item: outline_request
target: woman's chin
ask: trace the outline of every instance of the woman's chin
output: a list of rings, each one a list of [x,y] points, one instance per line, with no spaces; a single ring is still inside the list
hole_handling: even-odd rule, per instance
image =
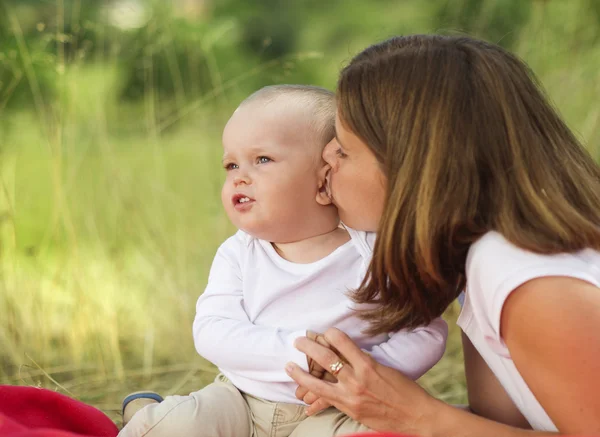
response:
[[[345,215],[340,212],[339,215],[340,217],[340,221],[346,226],[352,229],[357,230],[362,230],[356,225],[360,225],[353,218]]]
[[[343,214],[342,210],[338,210],[341,222],[346,226],[357,231],[372,232],[377,232],[377,223],[370,223],[370,220],[361,220],[358,214]]]

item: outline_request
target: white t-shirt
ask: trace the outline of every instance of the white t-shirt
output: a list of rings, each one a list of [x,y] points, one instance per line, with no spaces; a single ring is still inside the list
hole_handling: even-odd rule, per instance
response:
[[[285,373],[284,366],[290,360],[307,369],[306,356],[293,347],[294,339],[306,335],[307,330],[322,332],[331,327],[336,327],[347,333],[364,350],[369,352],[380,363],[400,370],[413,379],[419,378],[443,356],[447,334],[446,322],[438,318],[427,327],[370,337],[362,332],[368,325],[358,317],[355,310],[359,307],[347,295],[361,284],[370,260],[375,234],[348,230],[352,239],[321,260],[308,264],[293,263],[281,258],[269,242],[257,239],[241,231],[228,239],[218,250],[209,275],[208,286],[197,302],[197,312],[193,327],[194,343],[199,354],[212,362],[242,391],[275,402],[302,403],[294,395],[297,384]]]
[[[600,253],[591,249],[572,254],[540,255],[516,247],[497,232],[489,232],[471,246],[467,257],[466,270],[467,282],[464,304],[457,323],[469,338],[502,385],[519,410],[535,430],[557,431],[556,427],[535,397],[515,367],[508,350],[500,335],[500,324],[501,314],[504,303],[512,291],[531,279],[549,276],[565,276],[581,279],[600,287]]]

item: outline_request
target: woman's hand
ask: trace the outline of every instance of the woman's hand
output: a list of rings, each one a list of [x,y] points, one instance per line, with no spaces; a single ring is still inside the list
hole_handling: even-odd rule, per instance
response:
[[[299,385],[295,393],[295,394],[298,399],[303,401],[307,404],[312,406],[313,410],[312,415],[332,406],[327,402],[320,398],[306,388]],[[309,356],[307,354],[307,359],[309,374],[316,378],[332,382],[337,382],[337,379],[325,370],[325,369]],[[307,338],[327,348],[331,349],[331,347],[323,335],[312,331],[307,331]]]
[[[313,402],[308,409],[307,414],[313,414],[322,408],[322,403],[329,403],[371,429],[382,432],[389,431],[428,435],[436,404],[442,404],[430,396],[419,386],[396,370],[380,365],[367,354],[360,350],[347,335],[332,327],[324,335],[324,339],[330,347],[326,347],[307,338],[299,338],[296,342],[297,348],[313,359],[324,369],[329,369],[331,365],[342,360],[346,362],[337,375],[337,383],[317,379],[303,371],[299,366],[290,362],[286,368],[287,372],[300,386],[299,390],[306,390],[303,397],[310,395]]]
[[[472,437],[484,435],[492,435],[496,437],[520,437],[524,435],[545,437],[554,436],[556,433],[528,431],[516,428],[475,415],[467,411],[449,405],[430,396],[417,384],[398,371],[380,364],[358,348],[348,336],[333,327],[323,334],[331,349],[306,338],[296,339],[296,347],[314,360],[325,369],[329,369],[344,358],[343,365],[336,376],[338,381],[334,383],[316,378],[303,371],[299,366],[293,363],[286,364],[286,371],[294,380],[317,400],[309,407],[309,413],[318,409],[321,402],[327,402],[374,431],[398,433],[424,436],[457,436]]]
[[[319,379],[321,379],[326,375],[326,370],[315,361],[311,357],[307,355],[307,360],[308,370],[310,374]],[[331,347],[322,334],[317,333],[313,331],[308,330],[306,333],[306,337],[311,340],[318,343],[327,348],[331,348]]]
[[[318,396],[312,392],[307,388],[302,386],[298,386],[296,390],[295,395],[298,399],[304,402],[309,405],[306,411],[306,415],[313,415],[318,413],[332,406],[331,404],[324,399]],[[311,375],[316,377],[316,378],[335,383],[338,380],[329,373],[326,372],[322,375],[313,375],[311,372]]]

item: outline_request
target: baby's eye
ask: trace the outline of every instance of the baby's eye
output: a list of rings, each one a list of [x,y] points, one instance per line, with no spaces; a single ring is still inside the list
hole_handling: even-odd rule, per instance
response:
[[[262,164],[267,163],[272,161],[273,160],[268,157],[264,156],[261,156],[257,158],[257,163]]]
[[[230,171],[236,169],[240,168],[239,167],[237,164],[233,163],[228,163],[224,165],[224,167],[226,171]]]

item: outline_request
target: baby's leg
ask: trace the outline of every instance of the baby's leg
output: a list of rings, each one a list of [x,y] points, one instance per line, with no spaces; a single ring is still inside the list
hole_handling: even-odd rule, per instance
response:
[[[252,437],[253,429],[249,408],[244,398],[237,388],[228,382],[218,380],[202,389],[187,396],[167,396],[163,402],[148,405],[135,414],[129,423],[123,429],[117,437]]]
[[[290,437],[321,437],[342,436],[362,432],[370,432],[371,430],[333,407],[331,407],[316,415],[308,417],[302,421],[290,435]]]
[[[255,435],[252,437],[289,437],[293,431],[306,417],[304,413],[305,408],[303,405],[273,402],[256,397],[249,394],[243,394],[251,412],[254,426]]]

